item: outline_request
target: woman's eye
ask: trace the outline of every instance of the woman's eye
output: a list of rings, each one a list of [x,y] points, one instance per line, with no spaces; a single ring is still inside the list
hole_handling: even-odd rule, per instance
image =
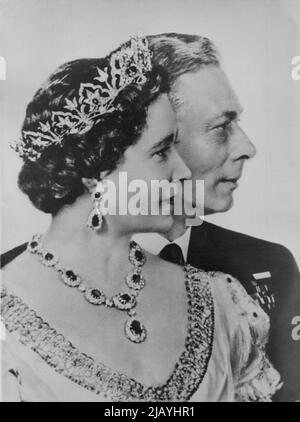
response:
[[[163,161],[167,159],[168,154],[171,148],[169,147],[171,146],[168,146],[161,149],[162,150],[156,151],[153,155],[153,157],[158,157],[156,158],[160,161]]]

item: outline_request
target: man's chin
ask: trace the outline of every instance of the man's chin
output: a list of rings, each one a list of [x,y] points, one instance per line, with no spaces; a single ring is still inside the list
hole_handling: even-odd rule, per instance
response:
[[[232,208],[233,204],[234,204],[234,200],[232,195],[229,196],[225,198],[219,199],[210,203],[209,202],[205,203],[205,207],[204,214],[206,215],[225,212]]]

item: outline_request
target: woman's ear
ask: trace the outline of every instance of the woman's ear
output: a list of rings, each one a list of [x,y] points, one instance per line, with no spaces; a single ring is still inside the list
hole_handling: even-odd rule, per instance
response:
[[[82,178],[81,180],[83,184],[91,195],[95,189],[98,181],[96,178]]]
[[[109,172],[105,171],[104,171],[99,174],[99,179],[93,178],[81,178],[81,180],[83,184],[90,194],[92,194],[94,191],[96,187],[98,182],[104,178]]]

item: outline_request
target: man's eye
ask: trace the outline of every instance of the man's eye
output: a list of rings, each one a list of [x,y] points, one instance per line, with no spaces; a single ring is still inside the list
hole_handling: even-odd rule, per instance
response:
[[[234,124],[236,124],[238,125],[240,121],[240,118],[236,118],[235,120],[229,121],[226,122],[213,128],[215,130],[218,132],[226,131],[227,130],[231,130],[233,128]]]
[[[216,130],[218,132],[227,131],[225,130],[229,129],[230,123],[232,122],[227,122],[223,124],[215,127],[214,130]]]
[[[216,134],[217,138],[219,138],[223,140],[227,140],[229,134],[231,129],[231,124],[232,122],[230,121],[217,126],[213,128],[213,132]]]

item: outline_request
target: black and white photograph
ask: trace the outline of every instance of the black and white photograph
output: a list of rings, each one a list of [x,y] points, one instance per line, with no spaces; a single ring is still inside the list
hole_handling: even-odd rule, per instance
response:
[[[102,402],[99,416],[153,417],[168,416],[194,416],[199,402],[300,402],[300,0],[0,0],[0,97],[1,205],[0,402]]]

